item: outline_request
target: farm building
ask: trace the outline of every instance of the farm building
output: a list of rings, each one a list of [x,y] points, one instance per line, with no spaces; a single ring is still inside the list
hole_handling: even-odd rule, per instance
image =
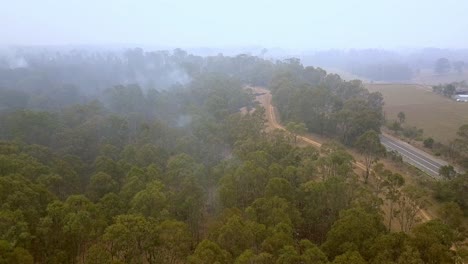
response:
[[[453,96],[453,99],[458,102],[468,102],[468,94],[457,94]]]

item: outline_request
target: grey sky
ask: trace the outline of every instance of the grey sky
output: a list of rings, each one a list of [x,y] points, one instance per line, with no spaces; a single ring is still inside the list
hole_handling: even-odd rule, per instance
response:
[[[253,0],[234,0],[230,1],[202,0],[191,1],[147,0],[0,0],[0,44],[6,45],[17,44],[23,45],[48,44],[58,45],[69,44],[116,44],[137,43],[153,45],[188,47],[213,47],[251,45],[297,49],[332,48],[363,48],[430,47],[453,48],[468,48],[468,0],[385,0],[322,0],[318,1],[296,0],[279,1]]]

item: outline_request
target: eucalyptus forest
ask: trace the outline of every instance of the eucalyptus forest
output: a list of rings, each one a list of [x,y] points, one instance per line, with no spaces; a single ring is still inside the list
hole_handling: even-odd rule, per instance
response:
[[[378,163],[379,159],[392,159],[380,144],[378,135],[385,120],[383,95],[369,92],[359,80],[347,81],[322,69],[304,65],[296,58],[273,61],[246,54],[234,56],[197,56],[180,49],[169,51],[147,51],[137,48],[123,52],[78,50],[65,51],[19,50],[20,65],[10,57],[0,58],[0,263],[82,263],[89,264],[124,263],[259,264],[380,263],[461,263],[467,252],[457,246],[466,238],[467,193],[468,175],[462,175],[431,184],[431,198],[444,211],[437,217],[423,222],[419,214],[423,205],[418,197],[418,187],[406,182],[402,176]],[[289,131],[269,128],[266,110],[257,100],[258,94],[252,87],[264,87],[270,91],[281,122],[288,125]],[[313,133],[329,140],[319,148],[299,143],[298,134]],[[366,171],[358,170],[354,153],[366,158]]]

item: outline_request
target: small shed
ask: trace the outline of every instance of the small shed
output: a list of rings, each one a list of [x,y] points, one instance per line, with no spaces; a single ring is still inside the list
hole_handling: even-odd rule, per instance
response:
[[[453,99],[458,102],[468,102],[468,94],[457,94],[453,96]]]

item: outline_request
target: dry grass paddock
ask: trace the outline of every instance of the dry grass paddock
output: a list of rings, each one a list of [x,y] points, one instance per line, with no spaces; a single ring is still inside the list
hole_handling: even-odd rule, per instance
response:
[[[401,111],[406,114],[406,124],[424,129],[424,137],[432,136],[436,141],[447,142],[456,137],[456,133],[459,127],[464,124],[468,124],[468,103],[456,102],[452,100],[433,93],[430,86],[411,84],[366,84],[365,86],[371,91],[377,91],[382,93],[385,101],[384,109],[387,120],[397,119],[397,114]]]

